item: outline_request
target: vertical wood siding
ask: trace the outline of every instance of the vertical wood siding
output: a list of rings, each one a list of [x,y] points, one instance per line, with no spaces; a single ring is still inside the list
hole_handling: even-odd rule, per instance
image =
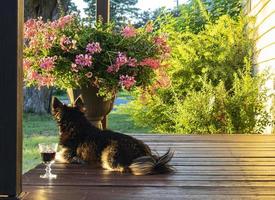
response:
[[[270,76],[266,83],[267,90],[269,95],[274,94],[275,88],[275,0],[247,0],[246,3],[247,12],[249,16],[255,17],[255,23],[253,27],[255,33],[254,38],[256,42],[255,46],[254,59],[255,71],[259,73],[263,72],[268,70]],[[269,98],[267,107],[268,111],[273,112],[273,119],[275,118],[274,97],[273,98]],[[274,126],[272,132],[272,126],[266,127],[265,133],[274,133]]]

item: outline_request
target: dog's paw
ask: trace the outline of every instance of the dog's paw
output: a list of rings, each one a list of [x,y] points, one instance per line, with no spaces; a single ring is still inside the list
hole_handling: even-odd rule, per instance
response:
[[[59,163],[68,163],[68,162],[64,157],[64,152],[62,149],[61,151],[56,153],[55,161]]]
[[[72,164],[86,164],[86,162],[80,158],[76,156],[72,158],[70,162]]]

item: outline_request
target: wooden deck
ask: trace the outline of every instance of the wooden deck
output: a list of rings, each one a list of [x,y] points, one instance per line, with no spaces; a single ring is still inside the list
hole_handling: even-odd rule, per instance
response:
[[[52,171],[58,175],[58,179],[50,181],[41,179],[38,176],[44,172],[44,166],[40,165],[23,176],[23,189],[25,193],[23,200],[104,200],[150,199],[150,200],[193,199],[275,199],[275,136],[233,135],[215,135],[197,136],[189,135],[185,136],[147,135],[136,135],[136,137],[146,142],[153,149],[161,153],[168,149],[168,147],[173,147],[175,151],[175,156],[172,162],[176,169],[175,174],[144,176],[133,176],[129,174],[124,174],[109,172],[99,169],[94,169],[87,166],[73,165],[55,164]]]

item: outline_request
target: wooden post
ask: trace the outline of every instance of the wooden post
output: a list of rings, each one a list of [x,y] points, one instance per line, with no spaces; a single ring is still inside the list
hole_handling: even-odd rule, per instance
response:
[[[96,15],[97,21],[100,17],[102,19],[104,23],[108,23],[110,20],[110,0],[97,0],[96,3]],[[103,130],[104,129],[108,128],[107,127],[107,117],[106,115],[102,121]]]
[[[96,15],[98,21],[99,17],[101,17],[104,23],[105,23],[109,22],[110,18],[110,0],[96,0]]]
[[[0,88],[0,104],[1,108],[0,115],[0,188],[0,198],[16,199],[20,194],[22,185],[21,181],[22,169],[22,89],[23,91],[22,82],[22,60],[23,28],[23,8],[24,3],[23,0],[10,0],[6,1],[2,1],[0,8]]]

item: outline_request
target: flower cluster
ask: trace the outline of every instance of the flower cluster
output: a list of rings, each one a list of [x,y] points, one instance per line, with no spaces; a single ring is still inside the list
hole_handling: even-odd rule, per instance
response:
[[[128,58],[125,54],[121,53],[119,53],[116,59],[116,62],[113,64],[109,66],[108,65],[107,72],[110,73],[117,73],[120,69],[122,66],[126,65],[130,67],[144,66],[149,67],[153,69],[157,69],[161,67],[161,63],[159,59],[151,58],[146,58],[138,62],[136,58],[132,58],[130,57]]]
[[[51,75],[42,75],[39,73],[35,71],[29,70],[26,74],[25,81],[34,81],[32,82],[36,83],[39,88],[44,86],[51,87],[49,86],[54,86],[54,77]]]
[[[74,17],[72,15],[68,15],[63,17],[62,17],[57,20],[52,22],[51,25],[52,27],[58,29],[58,28],[63,29],[67,26],[65,25],[67,25],[74,21]]]
[[[57,58],[57,56],[53,56],[55,57],[46,57],[41,59],[40,62],[40,67],[45,70],[48,71],[53,70],[55,66],[55,61]]]
[[[25,77],[25,82],[27,85],[46,86],[55,86],[61,88],[76,88],[91,84],[100,88],[100,95],[107,96],[109,92],[113,94],[120,89],[132,90],[136,87],[146,88],[152,83],[152,79],[156,80],[158,75],[158,71],[164,68],[163,62],[166,58],[170,48],[167,44],[166,37],[160,35],[154,31],[153,22],[149,22],[145,27],[137,29],[129,24],[118,31],[115,25],[98,23],[94,28],[89,27],[76,16],[68,15],[54,21],[43,22],[42,18],[28,20],[25,24],[24,33],[24,60],[23,65]]]
[[[119,79],[119,84],[123,87],[128,90],[131,89],[136,82],[135,79],[135,77],[126,75],[121,75]]]
[[[99,43],[97,42],[91,42],[93,43],[88,43],[87,48],[86,46],[86,51],[89,53],[93,54],[98,53],[100,53],[102,50]]]
[[[121,34],[126,38],[128,38],[135,37],[137,33],[137,32],[135,28],[131,26],[128,26],[124,27],[122,31],[121,30]]]
[[[140,62],[140,65],[143,66],[147,66],[152,68],[153,69],[157,69],[159,68],[161,64],[159,60],[158,59],[150,58],[146,58]]]
[[[31,60],[27,59],[23,59],[23,68],[25,71],[29,70],[32,65],[32,64]]]
[[[92,60],[93,59],[92,55],[96,53],[100,53],[102,50],[99,43],[97,42],[91,42],[93,43],[88,43],[86,47],[86,54],[82,54],[76,55],[76,57],[74,63],[71,64],[71,69],[72,71],[77,73],[78,72],[86,67],[91,67],[93,63]],[[91,78],[92,76],[92,72],[88,72],[84,75],[88,78]]]
[[[150,21],[146,24],[145,28],[146,32],[150,33],[153,32],[153,28],[154,29],[152,21]]]
[[[37,32],[38,34],[39,30],[44,29],[44,24],[42,20],[42,18],[37,18],[39,19],[31,19],[27,21],[24,25],[24,38],[26,39],[30,39],[37,35]]]
[[[60,46],[62,50],[66,51],[70,51],[72,49],[76,49],[76,40],[73,40],[68,37],[67,38],[64,34],[60,39]]]
[[[154,38],[154,41],[156,45],[163,54],[167,56],[167,54],[168,56],[171,50],[168,44],[167,45],[167,40],[165,36],[158,36]]]
[[[52,47],[53,43],[55,40],[56,39],[55,30],[52,28],[50,23],[44,23],[42,20],[42,18],[37,18],[39,19],[31,19],[26,22],[24,28],[24,37],[25,39],[28,43],[30,48],[34,49],[33,50],[38,52],[39,51],[42,49],[49,49]],[[41,35],[43,32],[43,37],[41,37]]]
[[[92,64],[92,56],[88,54],[78,54],[80,55],[76,55],[75,62],[75,63],[83,68],[84,67],[90,67]]]

